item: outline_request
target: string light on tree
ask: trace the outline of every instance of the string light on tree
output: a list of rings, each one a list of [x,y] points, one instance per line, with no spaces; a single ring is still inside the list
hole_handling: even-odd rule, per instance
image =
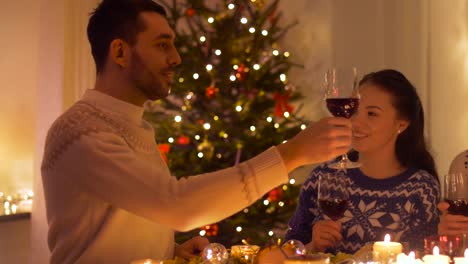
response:
[[[207,20],[208,23],[212,24],[214,22],[214,18],[213,17],[209,17]]]
[[[242,231],[242,227],[241,226],[237,226],[236,229],[237,232],[241,232]]]
[[[255,30],[256,31],[254,27],[250,27],[249,30],[249,32],[253,34],[254,32],[255,34]]]
[[[294,178],[291,178],[289,181],[290,184],[293,185],[294,185],[296,181],[295,180]]]
[[[266,30],[262,30],[261,34],[264,36],[268,36],[268,31]]]
[[[307,127],[307,125],[303,124],[300,126],[301,130],[305,130]]]
[[[287,78],[286,74],[281,74],[280,77],[280,79],[283,83],[286,82]]]
[[[209,73],[213,68],[213,66],[211,64],[207,64],[206,67],[206,69]]]
[[[180,115],[176,115],[178,116],[175,116],[174,120],[176,121],[174,122],[180,123],[182,121],[182,117]]]
[[[235,7],[236,6],[232,3],[230,3],[229,5],[228,3],[228,8],[229,10],[233,10]]]
[[[198,73],[194,73],[193,75],[193,79],[197,80],[198,78],[199,80],[199,74]]]
[[[216,48],[215,53],[218,57],[219,56],[222,54],[221,50],[217,49]]]
[[[203,44],[206,40],[206,37],[205,36],[201,36],[200,39],[200,40]]]
[[[260,69],[260,65],[258,64],[254,64],[253,67],[254,70],[259,70]]]
[[[286,57],[286,58],[290,56],[290,54],[287,50],[285,53],[284,51],[284,55],[283,53],[284,57]]]
[[[242,24],[247,24],[248,23],[248,19],[244,17],[242,17],[240,21]]]
[[[279,51],[277,50],[273,50],[272,53],[274,56],[278,56],[279,55]]]
[[[171,143],[175,142],[174,141],[174,139],[175,138],[172,137],[168,138],[168,142]]]

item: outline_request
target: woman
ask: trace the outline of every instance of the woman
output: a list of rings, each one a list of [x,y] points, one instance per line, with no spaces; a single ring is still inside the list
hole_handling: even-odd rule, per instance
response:
[[[421,103],[414,86],[400,72],[393,70],[384,70],[368,74],[359,83],[361,98],[358,109],[351,119],[353,126],[353,147],[359,154],[359,162],[363,165],[356,169],[348,169],[346,178],[350,199],[343,217],[335,222],[324,216],[317,203],[317,184],[320,175],[327,173],[337,173],[337,171],[327,168],[325,164],[316,168],[302,186],[298,207],[290,222],[286,240],[295,239],[302,241],[309,250],[320,251],[354,253],[367,243],[383,239],[386,234],[390,234],[393,241],[408,242],[411,250],[422,249],[424,237],[437,233],[438,216],[437,203],[439,196],[439,183],[433,159],[427,149],[424,137],[424,116]]]

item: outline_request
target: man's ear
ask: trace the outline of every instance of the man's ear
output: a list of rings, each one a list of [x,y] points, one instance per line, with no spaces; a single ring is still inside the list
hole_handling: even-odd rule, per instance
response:
[[[121,39],[115,39],[111,42],[110,47],[110,56],[112,61],[117,64],[122,68],[125,68],[127,64],[128,50],[128,46],[126,42]]]

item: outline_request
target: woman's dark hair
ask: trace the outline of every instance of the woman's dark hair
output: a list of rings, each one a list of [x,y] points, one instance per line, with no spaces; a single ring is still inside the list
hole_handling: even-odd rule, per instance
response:
[[[409,126],[397,137],[395,150],[398,161],[405,167],[412,167],[418,169],[423,169],[431,174],[438,180],[438,175],[436,169],[434,160],[427,147],[424,135],[424,115],[423,108],[415,87],[410,82],[403,74],[395,70],[390,69],[387,69],[376,72],[372,72],[364,76],[358,85],[370,84],[374,85],[393,96],[392,103],[396,110],[400,118],[409,121]]]
[[[155,12],[166,17],[166,12],[163,7],[151,0],[103,0],[97,7],[91,15],[89,21],[87,29],[87,33],[96,67],[97,74],[102,72],[109,50],[110,43],[115,39],[121,38],[131,45],[135,44],[137,33],[144,31],[146,26],[143,20],[139,19],[140,12]]]

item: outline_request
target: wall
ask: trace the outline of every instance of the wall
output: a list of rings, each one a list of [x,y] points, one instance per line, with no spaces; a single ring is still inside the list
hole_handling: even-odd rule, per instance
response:
[[[32,185],[33,164],[34,156],[36,108],[35,102],[36,84],[38,76],[37,71],[39,62],[37,49],[39,13],[38,2],[34,1],[19,0],[17,1],[1,1],[0,6],[0,48],[2,52],[0,62],[0,109],[0,191],[10,193],[18,189],[25,188],[31,189]],[[22,18],[18,19],[20,13]]]

